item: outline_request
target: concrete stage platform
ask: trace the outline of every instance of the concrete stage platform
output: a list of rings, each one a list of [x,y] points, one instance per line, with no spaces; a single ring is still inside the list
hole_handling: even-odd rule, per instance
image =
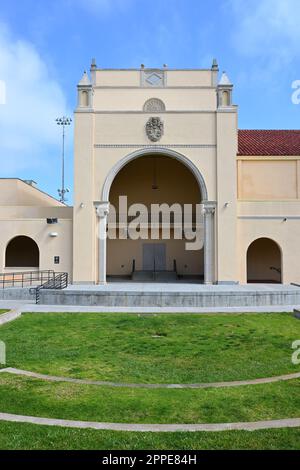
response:
[[[295,307],[300,305],[300,287],[289,285],[263,284],[237,285],[223,286],[176,283],[172,284],[146,283],[116,282],[101,286],[73,285],[62,291],[56,290],[40,290],[40,305],[49,305],[118,307],[165,308],[223,308],[234,307],[238,308],[265,307]]]

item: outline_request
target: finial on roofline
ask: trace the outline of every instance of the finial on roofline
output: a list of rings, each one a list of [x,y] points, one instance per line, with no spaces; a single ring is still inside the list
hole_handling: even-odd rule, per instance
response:
[[[219,71],[219,68],[218,63],[216,58],[214,58],[213,61],[212,66],[212,70],[215,71]]]

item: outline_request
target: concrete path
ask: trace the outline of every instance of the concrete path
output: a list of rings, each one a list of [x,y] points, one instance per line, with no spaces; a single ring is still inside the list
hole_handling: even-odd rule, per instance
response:
[[[241,386],[265,384],[283,381],[288,381],[300,378],[300,372],[291,374],[272,377],[249,380],[225,382],[218,382],[194,384],[146,384],[122,383],[103,381],[98,381],[82,379],[78,379],[67,377],[61,377],[41,374],[29,371],[11,368],[0,369],[0,373],[8,373],[13,375],[24,376],[37,379],[54,382],[64,382],[87,385],[106,386],[112,387],[154,389],[196,389],[237,387]]]
[[[116,423],[108,423],[54,419],[27,416],[3,413],[0,413],[0,421],[5,421],[21,423],[28,423],[49,426],[54,426],[70,428],[90,429],[101,430],[121,431],[134,432],[212,432],[238,430],[251,431],[267,429],[292,428],[300,427],[300,418],[252,422],[205,424],[138,424]]]
[[[116,313],[149,314],[189,314],[193,313],[197,314],[225,313],[223,314],[234,313],[238,314],[241,313],[291,313],[296,309],[300,309],[300,305],[252,307],[222,307],[204,308],[200,307],[194,308],[190,307],[186,308],[170,307],[111,307],[101,306],[91,307],[86,306],[46,305],[37,305],[33,303],[21,301],[20,302],[14,301],[0,301],[0,309],[16,309],[21,310],[23,314],[27,312],[40,313],[58,312],[69,313]]]
[[[95,307],[81,306],[69,306],[63,305],[59,306],[43,305],[25,305],[22,312],[32,312],[47,313],[51,312],[78,313],[120,313],[143,314],[193,314],[203,314],[220,313],[227,314],[231,313],[235,314],[246,313],[291,313],[296,309],[300,309],[300,305],[290,306],[284,306],[276,307],[272,306],[260,307],[220,307],[206,308],[199,307],[195,308],[175,307],[117,307],[99,306]]]
[[[21,316],[22,314],[22,304],[20,307],[16,306],[8,312],[1,315],[0,316],[0,326],[15,320]],[[3,308],[6,309],[8,308]]]
[[[164,293],[169,292],[178,294],[179,293],[225,293],[225,294],[234,292],[239,293],[253,293],[270,292],[274,293],[287,292],[299,292],[300,286],[289,284],[271,284],[263,283],[216,285],[209,285],[197,283],[174,282],[166,283],[149,283],[127,281],[129,282],[109,282],[103,285],[85,284],[69,285],[65,291],[74,292],[88,291],[95,292],[133,292],[131,293],[140,292],[147,293],[151,292],[158,293]]]

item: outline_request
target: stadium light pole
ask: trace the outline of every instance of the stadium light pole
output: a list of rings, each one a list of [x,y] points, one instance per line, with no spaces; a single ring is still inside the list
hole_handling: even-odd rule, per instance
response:
[[[61,189],[58,189],[58,193],[60,198],[60,202],[64,203],[67,201],[66,197],[66,193],[70,192],[69,191],[69,190],[65,188],[65,129],[66,127],[71,125],[72,121],[72,119],[65,116],[62,116],[64,117],[58,118],[56,120],[57,125],[62,126],[62,184]]]

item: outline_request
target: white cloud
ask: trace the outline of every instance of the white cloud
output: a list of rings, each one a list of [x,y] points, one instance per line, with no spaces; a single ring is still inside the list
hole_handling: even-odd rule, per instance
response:
[[[0,106],[0,142],[1,176],[16,176],[23,170],[49,165],[46,161],[48,148],[59,145],[59,136],[57,127],[55,123],[55,117],[67,112],[66,100],[63,92],[57,81],[51,77],[46,63],[32,44],[21,39],[14,38],[6,27],[0,24],[0,80],[4,80],[6,91],[6,103]]]
[[[235,20],[233,36],[234,45],[239,53],[250,58],[261,58],[267,61],[266,65],[273,61],[273,67],[277,68],[299,56],[300,28],[299,29],[300,8],[300,4],[299,0],[250,0],[246,2],[245,0],[229,0]]]

